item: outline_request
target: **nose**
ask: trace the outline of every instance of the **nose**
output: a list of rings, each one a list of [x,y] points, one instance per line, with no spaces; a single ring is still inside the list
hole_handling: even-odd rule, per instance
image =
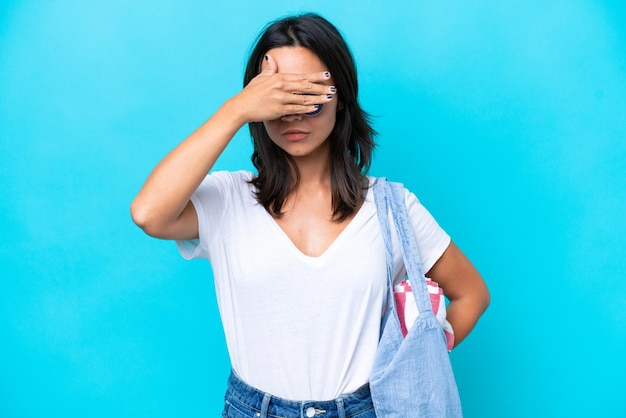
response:
[[[289,122],[302,120],[303,116],[302,114],[289,114],[281,117],[281,120],[285,122]]]

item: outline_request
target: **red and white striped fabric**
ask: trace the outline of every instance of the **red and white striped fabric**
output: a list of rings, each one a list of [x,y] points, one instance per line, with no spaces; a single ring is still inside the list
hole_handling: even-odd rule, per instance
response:
[[[404,338],[408,332],[407,325],[411,326],[417,317],[419,312],[414,299],[411,286],[409,280],[404,280],[398,285],[394,286],[394,297],[400,321],[401,328]],[[454,333],[452,328],[446,317],[446,310],[445,297],[443,291],[436,282],[427,279],[426,282],[432,305],[433,312],[443,328],[447,343],[447,348],[450,352],[454,345]]]

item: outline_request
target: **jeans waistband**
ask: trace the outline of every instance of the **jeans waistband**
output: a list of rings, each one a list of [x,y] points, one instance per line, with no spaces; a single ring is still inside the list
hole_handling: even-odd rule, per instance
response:
[[[353,393],[329,401],[296,401],[286,400],[261,391],[244,382],[232,371],[228,381],[228,388],[226,396],[227,402],[233,403],[232,407],[238,407],[253,411],[255,416],[260,418],[285,417],[312,418],[328,418],[332,417],[347,418],[361,414],[370,409],[373,416],[373,406],[369,386],[366,384]]]

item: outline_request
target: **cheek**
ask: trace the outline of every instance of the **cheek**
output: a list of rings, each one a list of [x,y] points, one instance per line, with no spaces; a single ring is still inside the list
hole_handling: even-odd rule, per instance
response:
[[[263,122],[263,125],[266,131],[269,138],[274,144],[278,145],[279,137],[280,137],[279,133],[279,129],[277,125],[276,121],[266,121],[268,122]]]
[[[273,138],[274,134],[277,130],[276,124],[277,125],[276,121],[265,121],[264,120],[263,125],[268,135],[272,138]]]
[[[336,114],[334,110],[333,108],[333,112],[329,112],[325,115],[316,121],[321,129],[327,130],[329,135],[332,130],[333,130],[336,123]]]

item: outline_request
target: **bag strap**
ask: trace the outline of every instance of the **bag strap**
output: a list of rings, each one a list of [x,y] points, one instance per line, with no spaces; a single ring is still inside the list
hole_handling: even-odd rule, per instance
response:
[[[395,307],[393,299],[393,251],[388,217],[390,209],[401,246],[401,251],[414,298],[419,311],[419,315],[429,312],[433,315],[432,308],[418,249],[405,201],[405,191],[402,183],[388,182],[383,178],[378,178],[373,187],[378,216],[386,249],[387,270],[391,303]]]
[[[381,233],[385,246],[387,276],[388,286],[386,306],[383,317],[383,323],[389,319],[388,316],[393,312],[397,324],[400,325],[397,309],[395,309],[395,302],[393,295],[393,258],[392,243],[388,218],[388,214],[389,206],[388,201],[389,197],[387,191],[387,183],[385,178],[377,178],[373,186],[374,199],[376,204],[378,218],[380,225]],[[394,309],[388,309],[393,307]]]

